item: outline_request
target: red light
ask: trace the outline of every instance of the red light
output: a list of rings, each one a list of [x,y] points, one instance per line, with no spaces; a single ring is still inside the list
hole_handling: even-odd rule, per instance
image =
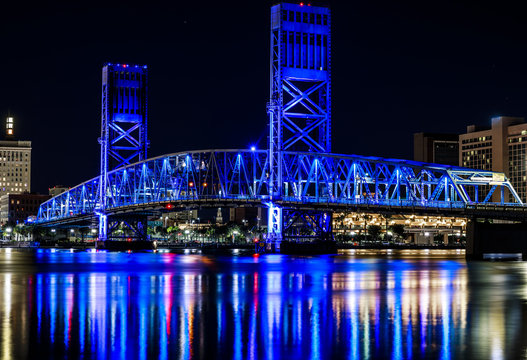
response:
[[[122,67],[125,68],[128,66],[125,64],[123,64]]]
[[[131,238],[127,238],[127,241],[130,242],[131,242]]]
[[[166,209],[171,209],[175,206],[172,204],[167,204],[166,207]]]
[[[252,257],[259,257],[260,254],[256,253],[252,255],[254,256]]]
[[[259,241],[258,238],[254,238],[254,242],[257,243]]]
[[[302,2],[298,5],[303,6],[304,6],[304,3]]]

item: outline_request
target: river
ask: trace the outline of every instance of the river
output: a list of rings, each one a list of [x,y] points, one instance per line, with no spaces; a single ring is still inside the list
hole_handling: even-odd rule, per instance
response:
[[[527,262],[465,262],[463,251],[360,252],[345,252],[337,256],[298,257],[279,255],[254,255],[212,256],[166,252],[122,253],[45,249],[30,250],[0,249],[0,359],[37,359],[65,358],[106,359],[376,359],[510,359],[527,358]]]

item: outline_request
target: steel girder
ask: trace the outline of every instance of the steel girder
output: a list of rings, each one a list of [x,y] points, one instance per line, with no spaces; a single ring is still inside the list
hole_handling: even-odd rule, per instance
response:
[[[270,84],[270,98],[268,106],[269,122],[269,143],[268,147],[270,167],[270,199],[267,205],[269,210],[268,223],[268,236],[278,247],[282,237],[284,215],[287,221],[291,220],[276,201],[283,192],[283,151],[292,150],[331,153],[331,79],[330,75],[331,55],[331,33],[330,29],[331,17],[329,8],[299,4],[280,3],[271,8]]]
[[[283,181],[281,193],[273,198],[293,210],[304,204],[324,203],[329,208],[343,204],[356,205],[416,207],[445,208],[463,209],[475,204],[489,204],[513,206],[524,205],[503,173],[401,160],[359,156],[315,153],[283,152]],[[108,213],[120,207],[139,208],[143,205],[167,202],[177,203],[192,200],[252,200],[267,206],[271,199],[269,191],[269,153],[264,150],[206,150],[179,153],[157,157],[114,170],[109,172],[105,193],[106,203],[104,207]],[[47,201],[40,206],[37,222],[41,224],[62,219],[69,219],[95,213],[99,207],[100,176],[79,185]],[[507,201],[511,194],[513,202]]]

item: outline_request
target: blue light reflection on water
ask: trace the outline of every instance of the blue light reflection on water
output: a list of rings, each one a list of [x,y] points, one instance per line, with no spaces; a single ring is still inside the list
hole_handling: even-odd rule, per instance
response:
[[[438,260],[334,257],[328,256],[295,258],[278,255],[254,257],[210,257],[197,255],[64,252],[41,251],[36,253],[14,252],[8,258],[0,251],[0,290],[2,331],[0,349],[3,357],[74,358],[89,358],[186,359],[215,357],[242,359],[307,359],[345,358],[352,359],[385,358],[397,359],[418,358],[507,358],[507,350],[524,343],[513,335],[523,333],[522,315],[525,311],[527,269],[523,263],[466,265],[463,260]]]

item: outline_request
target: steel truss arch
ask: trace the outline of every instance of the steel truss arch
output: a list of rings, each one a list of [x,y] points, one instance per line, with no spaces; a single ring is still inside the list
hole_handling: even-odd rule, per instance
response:
[[[522,202],[513,187],[503,173],[410,161],[361,156],[302,152],[283,152],[282,165],[284,172],[280,195],[272,197],[273,201],[279,201],[284,207],[294,209],[303,204],[324,203],[330,209],[344,204],[353,205],[387,206],[456,209],[462,209],[478,205],[523,206]],[[130,209],[139,208],[147,204],[187,202],[193,200],[225,200],[248,201],[265,206],[270,202],[269,153],[265,150],[199,150],[165,155],[132,164],[109,172],[105,192],[106,203],[104,207],[108,213],[124,206]],[[40,205],[36,222],[40,224],[73,219],[96,213],[100,206],[100,176],[76,186]]]

